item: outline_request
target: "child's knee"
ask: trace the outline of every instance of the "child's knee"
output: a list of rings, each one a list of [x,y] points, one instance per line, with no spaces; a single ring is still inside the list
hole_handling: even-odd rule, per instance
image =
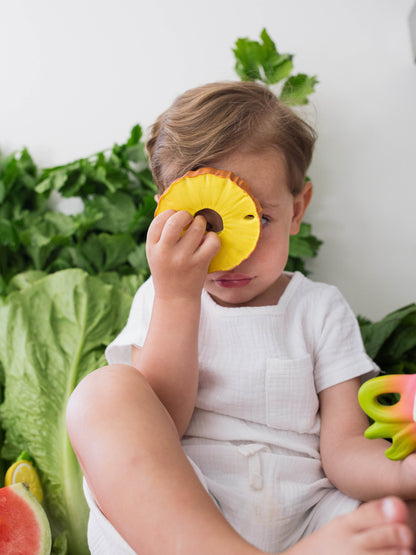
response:
[[[118,411],[118,407],[125,406],[129,398],[139,394],[141,390],[148,391],[150,396],[150,387],[145,379],[135,367],[124,365],[109,365],[89,373],[76,387],[69,398],[66,413],[67,430],[72,444],[78,444],[80,439],[93,433],[103,422],[107,421],[113,411]]]

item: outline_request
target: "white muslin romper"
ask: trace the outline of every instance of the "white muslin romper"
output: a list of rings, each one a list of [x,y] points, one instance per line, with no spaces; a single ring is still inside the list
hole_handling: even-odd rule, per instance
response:
[[[248,541],[266,552],[276,553],[286,549],[336,516],[354,510],[360,503],[334,488],[323,473],[319,449],[320,416],[318,393],[324,389],[358,376],[364,379],[375,375],[378,366],[365,353],[356,317],[336,287],[313,282],[296,271],[276,306],[226,308],[220,306],[203,290],[199,337],[199,385],[196,408],[182,445],[200,479],[230,524]],[[105,351],[109,363],[130,363],[131,345],[143,346],[148,328],[154,295],[152,280],[150,278],[136,293],[126,327]],[[92,554],[132,555],[132,551],[98,509],[85,483],[86,498],[90,506],[89,541]],[[163,336],[159,346],[163,350]]]

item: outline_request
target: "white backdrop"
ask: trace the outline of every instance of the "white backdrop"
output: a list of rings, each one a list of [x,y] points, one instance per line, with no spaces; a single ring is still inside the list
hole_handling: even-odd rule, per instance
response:
[[[408,18],[414,0],[201,0],[69,0],[2,0],[0,4],[0,148],[4,154],[26,145],[38,165],[46,167],[88,155],[125,140],[135,122],[145,127],[183,90],[210,81],[236,78],[232,49],[238,37],[257,39],[265,26],[280,51],[295,54],[295,71],[317,76],[320,82],[308,113],[320,133],[314,161],[309,173],[315,185],[315,196],[306,218],[324,244],[317,259],[309,265],[315,279],[333,283],[341,288],[356,313],[375,319],[416,299],[416,66],[412,58]]]

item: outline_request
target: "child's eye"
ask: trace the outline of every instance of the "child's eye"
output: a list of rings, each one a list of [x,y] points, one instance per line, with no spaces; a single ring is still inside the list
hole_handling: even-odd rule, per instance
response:
[[[262,226],[263,226],[268,223],[270,222],[270,218],[268,216],[262,215]]]

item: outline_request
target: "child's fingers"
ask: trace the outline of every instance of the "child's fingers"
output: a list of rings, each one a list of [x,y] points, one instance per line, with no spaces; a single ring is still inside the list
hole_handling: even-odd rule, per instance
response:
[[[206,232],[206,225],[207,223],[204,217],[200,215],[197,215],[190,224],[181,238],[181,246],[188,251],[195,252],[201,244],[204,239]]]
[[[162,240],[168,246],[173,246],[180,238],[185,227],[189,225],[192,221],[192,217],[190,213],[183,210],[178,212],[171,210],[166,210],[156,217],[149,228],[148,237],[147,236],[148,241],[154,244]]]
[[[182,210],[175,213],[169,217],[164,226],[161,235],[160,240],[168,247],[172,247],[180,240],[183,233],[186,227],[190,225],[193,219],[191,214],[186,211]]]
[[[160,214],[155,217],[150,224],[147,234],[147,242],[154,244],[160,240],[162,232],[167,221],[175,212],[174,210],[166,210]]]
[[[217,233],[212,231],[208,232],[206,231],[207,221],[202,215],[197,215],[187,229],[181,239],[181,246],[186,250],[193,253],[197,253],[204,258],[212,252],[211,258],[219,250],[221,243]]]
[[[199,247],[198,254],[200,257],[206,259],[210,261],[216,255],[219,250],[221,246],[221,242],[219,236],[214,232],[209,232],[205,234],[202,242]]]
[[[219,237],[215,232],[206,232],[206,221],[204,217],[199,215],[193,218],[191,214],[186,211],[182,211],[176,212],[172,210],[166,210],[156,217],[151,224],[148,231],[147,244],[148,248],[159,243],[163,248],[163,252],[171,252],[174,247],[177,254],[190,261],[190,257],[195,255],[194,261],[198,263],[206,263],[208,265],[213,256],[217,253],[220,248],[221,244]]]

